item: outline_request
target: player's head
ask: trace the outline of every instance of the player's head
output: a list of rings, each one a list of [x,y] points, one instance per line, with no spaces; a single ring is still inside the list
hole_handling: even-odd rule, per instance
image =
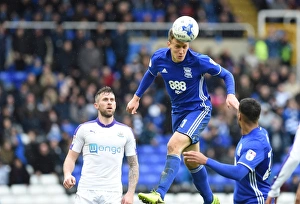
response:
[[[189,43],[187,42],[183,42],[176,39],[173,34],[172,29],[170,29],[168,35],[168,48],[170,48],[172,59],[175,63],[177,63],[182,62],[185,58],[187,51],[189,47]]]
[[[98,91],[95,96],[95,101],[94,105],[100,115],[107,118],[113,117],[116,107],[116,103],[115,96],[112,89],[110,87],[106,86],[98,90]]]
[[[240,101],[238,115],[238,119],[239,123],[241,121],[248,124],[255,124],[257,123],[260,116],[261,110],[261,106],[259,103],[259,102],[252,98],[245,98]]]

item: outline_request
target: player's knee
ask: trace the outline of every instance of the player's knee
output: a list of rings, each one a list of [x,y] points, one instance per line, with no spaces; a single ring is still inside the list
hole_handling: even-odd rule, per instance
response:
[[[189,170],[195,169],[200,165],[193,162],[189,162],[185,160],[184,161],[184,162],[186,166]]]
[[[168,143],[167,147],[168,153],[169,154],[177,155],[181,155],[182,151],[182,148],[178,146],[173,143]]]

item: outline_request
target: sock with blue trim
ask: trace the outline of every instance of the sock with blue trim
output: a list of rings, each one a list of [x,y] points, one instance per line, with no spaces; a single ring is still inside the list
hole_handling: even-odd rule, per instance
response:
[[[165,194],[166,194],[175,178],[178,172],[180,167],[181,159],[178,155],[167,155],[167,158],[165,168],[161,175],[158,188],[157,187],[157,192],[160,193],[162,199],[164,199]]]
[[[213,200],[213,194],[209,185],[207,173],[206,168],[202,165],[200,165],[200,166],[194,169],[191,170],[190,169],[193,180],[193,182],[195,186],[203,198],[204,202],[204,204],[211,204]]]

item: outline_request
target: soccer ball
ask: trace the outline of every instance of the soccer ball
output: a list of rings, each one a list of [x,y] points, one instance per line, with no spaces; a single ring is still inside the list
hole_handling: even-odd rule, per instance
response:
[[[199,32],[199,28],[198,24],[195,19],[189,16],[181,16],[175,20],[172,26],[172,31],[175,38],[180,41],[185,42],[190,42],[194,40],[197,36]]]

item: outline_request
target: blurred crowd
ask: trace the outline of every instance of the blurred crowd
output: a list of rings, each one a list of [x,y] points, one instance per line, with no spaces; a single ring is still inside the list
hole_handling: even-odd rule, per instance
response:
[[[253,2],[256,6],[258,10],[267,9],[286,9],[295,10],[299,10],[300,6],[300,1],[298,0],[263,0],[252,0]]]
[[[115,30],[106,30],[101,22],[171,22],[180,15],[191,15],[199,22],[224,22],[220,16],[227,15],[227,22],[237,22],[225,0],[182,1],[178,0],[158,1],[149,1],[131,0],[125,1],[109,0],[83,1],[63,0],[6,0],[0,2],[0,72],[13,76],[20,72],[25,74],[25,80],[10,84],[0,80],[0,184],[29,183],[30,174],[43,174],[54,173],[62,176],[62,164],[68,150],[74,131],[78,124],[97,118],[97,113],[93,105],[95,92],[101,87],[110,86],[114,89],[118,105],[115,119],[132,127],[136,136],[138,145],[150,144],[159,146],[156,135],[171,135],[170,101],[165,91],[162,79],[158,76],[154,83],[141,99],[138,115],[130,115],[125,112],[125,106],[131,98],[147,68],[152,53],[148,46],[142,45],[133,60],[128,60],[128,52],[130,44],[130,35],[122,24]],[[269,131],[273,149],[275,162],[281,162],[293,140],[300,117],[300,84],[297,80],[295,69],[292,65],[291,60],[293,49],[284,31],[271,30],[265,39],[257,39],[249,42],[248,54],[237,60],[232,57],[230,52],[225,50],[215,56],[209,49],[205,52],[222,66],[232,72],[236,80],[237,98],[254,97],[262,103],[261,125]],[[232,163],[235,146],[240,137],[240,130],[236,122],[236,113],[227,109],[225,104],[226,94],[223,83],[215,78],[211,77],[207,79],[213,105],[212,120],[203,134],[201,145],[202,152],[220,161]],[[56,21],[57,28],[52,30],[18,28],[14,29],[6,29],[4,25],[5,21]],[[61,24],[65,21],[95,21],[99,23],[96,30],[64,30]],[[274,4],[283,1],[273,0]],[[191,42],[191,48],[197,50]],[[112,54],[114,61],[110,60]]]

